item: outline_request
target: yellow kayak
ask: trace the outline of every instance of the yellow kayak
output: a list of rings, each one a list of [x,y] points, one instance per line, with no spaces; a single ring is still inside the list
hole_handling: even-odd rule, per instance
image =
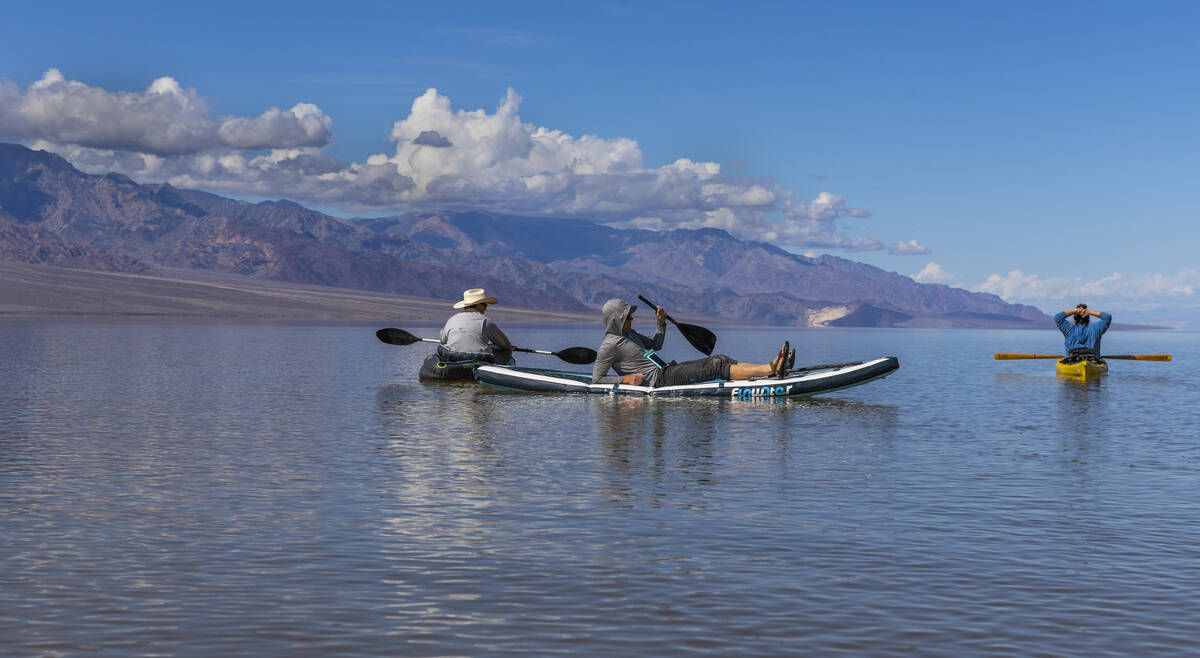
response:
[[[1064,363],[1061,359],[1056,364],[1056,374],[1081,379],[1095,378],[1108,372],[1108,366],[1106,362],[1098,360],[1084,360],[1072,363]]]

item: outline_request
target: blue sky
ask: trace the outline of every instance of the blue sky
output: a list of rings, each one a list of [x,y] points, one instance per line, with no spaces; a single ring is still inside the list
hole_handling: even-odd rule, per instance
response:
[[[1200,280],[1195,257],[1200,161],[1195,125],[1200,112],[1200,6],[1193,3],[1017,2],[573,3],[294,3],[24,3],[7,5],[0,26],[0,138],[58,151],[87,171],[119,170],[143,182],[163,180],[244,198],[291,198],[347,217],[434,207],[472,207],[593,219],[614,225],[656,228],[715,226],[808,254],[833,253],[929,281],[986,291],[1052,311],[1079,301],[1124,314],[1118,318],[1189,326],[1200,318]]]

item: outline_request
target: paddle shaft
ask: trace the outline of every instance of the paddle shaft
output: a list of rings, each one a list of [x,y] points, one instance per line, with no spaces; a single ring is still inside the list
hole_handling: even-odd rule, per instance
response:
[[[511,347],[512,351],[526,353],[532,353],[548,355],[558,355],[554,352],[527,348]]]
[[[514,347],[511,349],[517,352],[541,354],[555,356],[567,362],[581,365],[594,362],[597,353],[590,348],[578,347],[567,348],[556,352],[526,348]],[[395,345],[407,345],[419,342],[425,342],[441,344],[439,340],[418,337],[404,330],[393,328],[387,328],[376,331],[377,338],[384,343]]]
[[[649,306],[653,309],[657,309],[657,305],[640,295],[638,295],[638,299]],[[675,320],[668,314],[664,313],[664,317],[669,321],[679,327],[679,323]]]
[[[1105,355],[1097,358],[1104,360],[1110,359],[1125,360],[1158,361],[1172,361],[1171,354],[1147,354],[1145,355]],[[1061,355],[1042,354],[1003,353],[996,353],[993,357],[997,360],[1034,359],[1060,359],[1065,358]]]
[[[688,342],[699,351],[707,355],[711,355],[715,347],[716,337],[709,329],[695,325],[680,323],[675,320],[668,314],[664,314],[665,318],[674,324]],[[639,294],[638,299],[653,308],[658,306]]]

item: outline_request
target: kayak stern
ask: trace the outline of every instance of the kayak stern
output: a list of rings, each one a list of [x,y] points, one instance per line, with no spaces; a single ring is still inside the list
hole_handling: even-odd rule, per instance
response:
[[[1061,376],[1084,380],[1098,377],[1108,372],[1108,364],[1100,360],[1083,360],[1071,363],[1065,363],[1060,359],[1056,364],[1056,374]]]

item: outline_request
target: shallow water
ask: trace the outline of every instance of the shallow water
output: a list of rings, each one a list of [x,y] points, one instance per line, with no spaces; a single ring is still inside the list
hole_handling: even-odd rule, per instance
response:
[[[785,336],[797,346],[798,365],[897,355],[902,368],[887,379],[808,401],[749,401],[526,395],[459,385],[421,385],[414,375],[429,346],[395,347],[376,342],[373,327],[9,321],[0,324],[0,655],[627,655],[1175,655],[1192,652],[1200,632],[1200,519],[1194,499],[1200,480],[1200,429],[1195,409],[1197,334],[1111,331],[1104,344],[1111,353],[1172,352],[1174,363],[1113,362],[1108,377],[1083,384],[1055,377],[1051,361],[992,361],[993,351],[1054,352],[1061,340],[1050,331],[717,329],[719,350],[745,360],[768,360]],[[507,326],[514,343],[545,350],[599,342],[594,327]],[[665,354],[681,360],[698,357],[672,329]],[[552,357],[528,357],[523,365],[560,367]],[[401,326],[432,337],[437,327]]]

